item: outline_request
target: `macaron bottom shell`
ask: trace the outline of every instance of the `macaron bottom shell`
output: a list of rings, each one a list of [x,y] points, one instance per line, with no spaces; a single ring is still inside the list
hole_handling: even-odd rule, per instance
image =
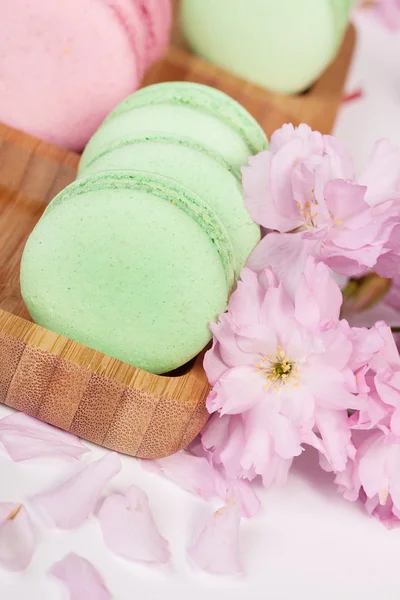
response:
[[[128,187],[126,175],[115,177],[105,176],[90,186],[90,178],[72,185],[51,203],[28,240],[21,263],[21,290],[29,312],[35,321],[45,327],[142,369],[155,373],[169,372],[192,359],[208,342],[211,336],[208,325],[225,309],[233,280],[229,275],[232,270],[229,243],[218,221],[198,210],[198,216],[204,220],[203,226],[169,198],[152,193],[152,182],[158,178],[144,176],[145,185]]]

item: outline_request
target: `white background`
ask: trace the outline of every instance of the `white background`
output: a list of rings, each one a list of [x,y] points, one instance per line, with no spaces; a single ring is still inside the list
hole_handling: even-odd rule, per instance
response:
[[[132,564],[111,555],[104,546],[96,518],[92,516],[80,530],[66,533],[47,529],[35,517],[38,545],[34,559],[24,574],[10,574],[0,570],[0,600],[56,600],[68,597],[55,580],[45,577],[49,567],[71,550],[91,560],[103,576],[115,600],[251,600],[400,600],[400,530],[388,531],[375,520],[366,516],[359,505],[346,502],[334,489],[331,476],[318,470],[313,451],[298,458],[285,489],[259,493],[263,504],[260,516],[250,521],[244,521],[241,531],[241,546],[245,575],[235,578],[213,577],[191,568],[186,559],[185,549],[190,539],[192,526],[205,509],[205,503],[159,476],[145,472],[134,459],[122,457],[123,469],[105,491],[125,490],[132,482],[140,485],[148,493],[155,517],[162,534],[169,539],[173,556],[171,566],[158,569]],[[374,142],[381,137],[389,137],[400,145],[400,34],[390,34],[364,17],[358,21],[359,35],[357,51],[347,86],[349,92],[361,86],[365,92],[362,99],[343,106],[334,133],[347,143],[354,157],[357,168],[361,168]],[[82,465],[52,460],[13,464],[0,450],[0,501],[26,502],[30,497],[64,479]],[[93,454],[83,461],[99,457],[104,451],[93,447]],[[0,418],[10,411],[0,406]]]

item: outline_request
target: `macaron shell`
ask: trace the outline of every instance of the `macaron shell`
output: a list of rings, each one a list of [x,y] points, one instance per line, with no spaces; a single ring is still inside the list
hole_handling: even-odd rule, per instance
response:
[[[191,144],[191,140],[149,135],[145,137],[133,139],[125,143],[110,147],[109,151],[95,158],[81,174],[87,176],[104,171],[133,168],[166,176],[182,183],[199,196],[216,211],[231,240],[236,261],[236,275],[239,275],[253,249],[260,240],[260,229],[252,220],[245,207],[241,185],[234,175],[227,169],[222,159],[218,160],[203,147]]]
[[[133,91],[139,84],[137,62],[126,34],[113,11],[103,2],[96,0],[69,0],[61,4],[52,0],[0,0],[0,9],[2,16],[0,20],[0,121],[53,143],[79,152],[109,111],[124,97]]]
[[[147,60],[149,65],[161,58],[168,46],[172,22],[172,8],[170,0],[136,0],[142,13],[142,16],[147,25]]]
[[[188,106],[197,110],[211,115],[223,121],[242,138],[247,147],[250,154],[255,154],[268,148],[268,142],[265,133],[258,123],[243,106],[223,92],[212,87],[192,82],[163,82],[142,88],[127,98],[114,109],[107,119],[111,120],[116,116],[133,109],[155,104],[170,104],[180,106]]]
[[[90,140],[82,155],[79,168],[80,172],[84,170],[87,164],[93,160],[95,156],[107,150],[112,143],[125,141],[140,134],[173,134],[177,136],[190,138],[201,145],[210,147],[212,151],[221,155],[232,167],[236,168],[247,163],[250,151],[240,135],[223,121],[211,114],[197,110],[188,106],[169,104],[149,104],[117,115],[112,119],[106,120]]]
[[[354,2],[353,0],[329,0],[330,3],[333,10],[334,19],[336,28],[336,46],[338,47],[342,41],[343,35],[349,22],[350,13]]]
[[[148,54],[148,26],[147,22],[144,18],[141,8],[138,4],[139,0],[103,0],[115,13],[127,35],[133,51],[137,58],[140,77],[142,77],[149,63]]]
[[[98,178],[92,184],[77,182],[61,198],[51,204],[29,238],[23,256],[21,268],[21,289],[26,304],[34,320],[44,326],[135,366],[156,373],[167,372],[188,361],[204,347],[210,338],[209,324],[226,306],[229,289],[220,256],[206,231],[190,216],[167,198],[155,195],[149,186],[129,188],[128,181],[119,176],[108,180]]]
[[[281,93],[296,93],[306,89],[317,79],[334,57],[337,48],[336,25],[329,0],[250,0],[246,2],[227,0],[181,0],[181,19],[184,35],[195,52],[211,62],[245,79]]]

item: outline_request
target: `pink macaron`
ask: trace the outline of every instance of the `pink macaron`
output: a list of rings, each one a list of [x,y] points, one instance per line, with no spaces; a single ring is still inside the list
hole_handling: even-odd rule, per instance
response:
[[[171,21],[171,0],[71,0],[61,3],[50,0],[0,0],[0,121],[68,149],[80,151],[108,113],[125,97],[138,89],[145,69],[164,52],[168,43]]]

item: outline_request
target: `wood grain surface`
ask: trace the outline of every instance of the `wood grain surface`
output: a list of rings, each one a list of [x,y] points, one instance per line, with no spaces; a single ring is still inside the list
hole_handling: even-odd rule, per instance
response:
[[[77,155],[53,146],[0,124],[0,402],[29,414],[88,440],[123,453],[146,458],[159,457],[174,453],[191,442],[209,417],[204,404],[209,390],[200,355],[186,374],[174,377],[151,375],[33,324],[21,298],[19,283],[20,260],[26,240],[47,205],[57,193],[74,180],[79,159]],[[267,91],[226,73],[191,54],[175,30],[172,44],[166,57],[150,71],[143,85],[161,81],[176,80],[194,81],[214,86],[231,95],[245,106],[270,134],[285,122],[305,122],[324,133],[330,133],[342,97],[343,87],[354,46],[355,30],[350,26],[337,59],[308,93],[297,96],[284,96]]]

